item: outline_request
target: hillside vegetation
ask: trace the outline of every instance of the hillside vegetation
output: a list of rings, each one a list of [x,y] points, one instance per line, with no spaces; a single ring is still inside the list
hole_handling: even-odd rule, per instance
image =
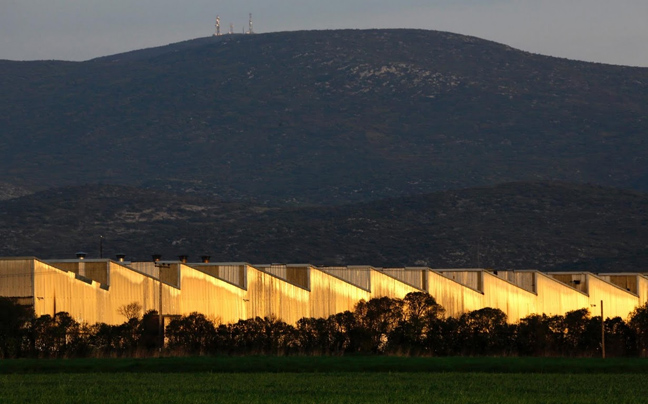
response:
[[[33,255],[43,258],[66,258],[81,250],[97,258],[99,249],[99,236],[103,235],[105,256],[124,251],[130,259],[149,260],[152,253],[161,253],[169,260],[188,253],[194,261],[206,253],[216,261],[276,262],[326,264],[368,264],[377,266],[427,265],[436,268],[450,267],[533,268],[546,270],[571,269],[598,271],[644,271],[648,266],[648,194],[593,186],[540,182],[536,183],[517,183],[330,207],[272,208],[240,203],[227,203],[207,197],[114,186],[87,186],[55,189],[0,202],[0,256]]]

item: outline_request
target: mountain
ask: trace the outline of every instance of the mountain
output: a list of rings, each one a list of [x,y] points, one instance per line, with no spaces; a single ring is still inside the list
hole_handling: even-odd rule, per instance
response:
[[[205,38],[81,62],[0,62],[0,180],[18,188],[33,190],[97,183],[117,184],[201,195],[262,205],[334,205],[517,181],[557,180],[643,190],[648,189],[648,69],[586,63],[531,54],[481,39],[442,32],[414,30],[341,30],[239,35]]]
[[[167,260],[188,253],[193,261],[207,253],[215,261],[276,262],[326,264],[368,264],[378,266],[426,265],[437,268],[472,267],[555,270],[626,271],[645,271],[648,266],[648,194],[594,186],[547,182],[515,183],[329,207],[295,207],[273,208],[240,203],[225,203],[208,197],[114,186],[90,186],[59,188],[0,202],[0,256],[35,255],[44,258],[73,258],[76,251],[87,251],[90,258],[98,257],[101,234],[106,257],[122,251],[130,259],[149,260],[152,254],[161,253]]]

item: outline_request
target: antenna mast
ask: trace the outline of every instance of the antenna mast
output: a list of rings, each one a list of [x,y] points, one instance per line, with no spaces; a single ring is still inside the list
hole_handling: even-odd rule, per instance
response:
[[[254,33],[253,28],[252,13],[249,13],[249,27],[248,34],[252,34]]]
[[[229,27],[229,31],[228,34],[233,34],[234,32],[234,27],[233,23],[230,23]]]
[[[221,35],[220,30],[220,19],[218,15],[216,17],[216,25],[215,23],[216,30],[214,36],[219,36]]]

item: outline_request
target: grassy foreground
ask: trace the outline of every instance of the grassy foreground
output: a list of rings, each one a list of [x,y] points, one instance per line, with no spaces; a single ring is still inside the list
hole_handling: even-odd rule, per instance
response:
[[[630,358],[615,358],[603,360],[598,358],[541,358],[507,357],[438,357],[434,358],[379,356],[350,356],[338,357],[322,356],[310,357],[288,356],[280,357],[262,356],[229,357],[181,357],[105,359],[34,359],[0,360],[0,374],[31,373],[190,373],[210,372],[225,373],[284,373],[378,372],[431,373],[456,372],[461,373],[547,373],[570,374],[590,374],[594,373],[617,374],[631,373],[648,375],[648,359]]]
[[[318,357],[314,358],[228,357],[224,358],[182,358],[87,360],[18,360],[0,361],[0,403],[7,403],[201,403],[223,402],[228,403],[423,403],[642,403],[648,395],[648,360],[547,359],[543,358],[468,358]]]
[[[557,374],[413,373],[361,373],[346,373],[301,374],[295,373],[187,373],[177,374],[165,373],[135,374],[131,373],[113,374],[64,374],[0,375],[0,403],[11,403],[228,403],[503,403],[643,403],[648,393],[645,375]]]

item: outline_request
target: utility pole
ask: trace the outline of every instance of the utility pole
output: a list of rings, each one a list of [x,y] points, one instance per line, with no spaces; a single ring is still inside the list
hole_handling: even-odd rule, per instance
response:
[[[158,314],[158,318],[160,321],[158,332],[160,336],[160,350],[161,352],[163,347],[164,349],[164,320],[162,317],[162,279],[157,279],[160,284],[160,311]]]
[[[158,315],[159,319],[159,329],[158,331],[160,339],[160,351],[163,349],[164,345],[164,328],[162,312],[162,297],[163,293],[162,286],[162,282],[160,274],[159,275],[159,311]]]
[[[604,360],[606,356],[605,347],[605,328],[604,315],[603,300],[600,301],[601,311],[601,341],[602,353],[602,357]]]
[[[162,309],[163,311],[163,292],[162,271],[163,267],[167,267],[169,265],[159,262],[161,259],[161,255],[153,255],[153,262],[158,269],[159,297],[159,312],[158,310],[159,326],[158,332],[159,340],[159,348],[161,352],[164,347],[164,327]]]

